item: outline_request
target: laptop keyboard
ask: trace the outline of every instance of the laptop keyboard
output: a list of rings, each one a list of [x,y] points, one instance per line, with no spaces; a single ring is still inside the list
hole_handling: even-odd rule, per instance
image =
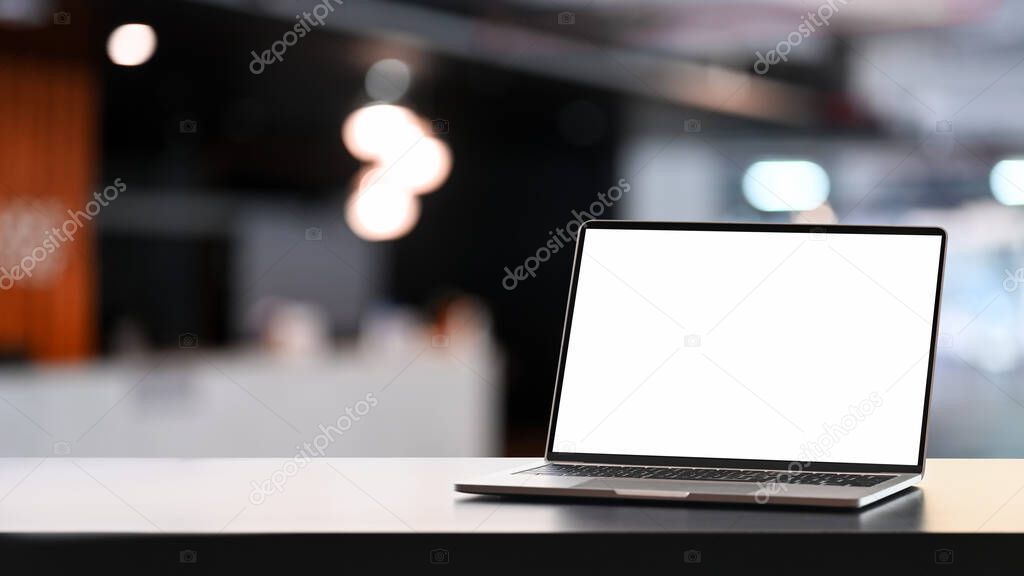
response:
[[[875,475],[843,473],[797,472],[733,469],[625,466],[578,465],[549,464],[521,472],[519,474],[606,478],[618,478],[715,481],[758,483],[773,483],[859,487],[870,487],[894,478],[894,475]]]

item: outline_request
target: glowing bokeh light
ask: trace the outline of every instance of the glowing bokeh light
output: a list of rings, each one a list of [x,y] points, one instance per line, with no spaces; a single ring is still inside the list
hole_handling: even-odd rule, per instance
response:
[[[137,66],[143,64],[149,60],[155,52],[157,44],[157,37],[153,28],[146,24],[123,24],[113,30],[107,41],[107,54],[113,63],[122,66]]]
[[[819,164],[805,160],[768,160],[756,162],[749,167],[743,176],[742,185],[743,194],[750,204],[759,210],[770,212],[789,211],[810,211],[822,205],[828,197],[830,188],[829,176]]]
[[[998,162],[991,170],[989,178],[990,189],[997,201],[1004,205],[1011,206],[1024,205],[1024,159],[1007,159]]]
[[[402,156],[393,160],[388,164],[377,164],[370,167],[360,174],[357,180],[362,188],[377,182],[407,190],[414,194],[422,194],[434,191],[443,184],[451,172],[452,158],[450,150],[445,143],[435,138],[427,137],[419,141]]]
[[[403,107],[386,104],[377,104],[358,109],[350,114],[343,123],[341,131],[342,141],[349,152],[359,160],[380,162],[385,164],[400,157],[427,136],[423,121],[411,111]]]
[[[365,88],[367,93],[372,99],[380,101],[391,102],[398,100],[407,92],[411,82],[411,73],[407,63],[397,59],[385,59],[377,62],[368,69],[365,79]]]
[[[384,241],[397,239],[407,234],[416,226],[420,213],[419,198],[399,188],[378,182],[367,188],[356,188],[346,207],[346,221],[356,235],[367,241]]]

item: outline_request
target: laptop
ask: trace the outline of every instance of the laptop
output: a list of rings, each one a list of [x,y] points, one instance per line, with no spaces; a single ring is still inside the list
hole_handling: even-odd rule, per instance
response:
[[[935,354],[946,238],[943,229],[921,227],[609,221],[594,220],[581,227],[578,234],[544,461],[454,485],[463,493],[817,506],[858,508],[897,493],[920,481],[924,472],[927,420]]]

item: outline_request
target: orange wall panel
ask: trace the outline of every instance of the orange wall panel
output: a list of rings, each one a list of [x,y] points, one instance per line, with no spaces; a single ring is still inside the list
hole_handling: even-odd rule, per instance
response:
[[[0,209],[9,211],[9,219],[31,219],[32,224],[12,243],[13,232],[0,230],[0,251],[5,255],[0,265],[9,265],[19,255],[29,256],[33,247],[41,246],[46,238],[47,225],[60,226],[67,217],[66,210],[81,210],[92,197],[98,157],[98,106],[94,73],[85,62],[71,59],[4,54],[0,56]],[[52,272],[15,282],[7,289],[0,289],[0,350],[24,354],[33,359],[45,361],[72,360],[89,356],[95,349],[96,286],[95,225],[92,221],[76,231],[73,242],[65,242],[43,259]]]

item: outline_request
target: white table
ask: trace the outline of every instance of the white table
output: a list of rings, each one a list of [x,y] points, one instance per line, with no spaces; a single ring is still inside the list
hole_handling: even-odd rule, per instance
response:
[[[650,503],[553,500],[514,500],[454,493],[453,481],[528,463],[529,459],[467,458],[319,459],[276,477],[281,488],[253,499],[253,486],[285,469],[286,459],[174,459],[0,458],[0,532],[178,533],[193,534],[272,533],[339,533],[638,532],[893,532],[916,533],[979,532],[1024,532],[1024,460],[929,460],[924,482],[912,491],[860,511],[815,511],[754,506],[672,505]]]

